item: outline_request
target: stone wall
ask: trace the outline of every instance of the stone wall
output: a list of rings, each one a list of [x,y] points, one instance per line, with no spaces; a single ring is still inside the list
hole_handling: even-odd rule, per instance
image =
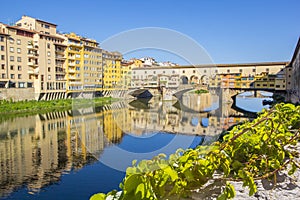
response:
[[[35,95],[34,88],[3,88],[1,89],[0,90],[0,100],[8,100],[12,99],[14,101],[29,100],[33,100],[35,99]]]

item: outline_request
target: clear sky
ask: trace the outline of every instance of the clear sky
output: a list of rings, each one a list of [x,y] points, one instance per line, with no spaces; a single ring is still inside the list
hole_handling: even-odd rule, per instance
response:
[[[300,33],[300,0],[294,0],[179,0],[75,0],[6,0],[1,2],[0,21],[4,23],[12,23],[18,20],[23,15],[27,15],[57,24],[60,32],[74,32],[87,37],[95,39],[100,43],[106,39],[118,33],[132,29],[146,27],[160,27],[175,30],[192,38],[200,44],[209,54],[215,63],[234,63],[276,61],[290,61]],[[174,60],[174,62],[182,62],[171,55],[151,55],[151,50],[144,53],[162,60]],[[143,52],[137,52],[129,56],[142,56]]]

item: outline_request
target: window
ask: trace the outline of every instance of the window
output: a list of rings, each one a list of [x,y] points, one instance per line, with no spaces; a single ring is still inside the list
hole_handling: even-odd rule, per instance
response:
[[[51,75],[48,75],[48,80],[51,80]]]
[[[20,70],[21,72],[22,68],[19,64],[18,69],[19,72]]]
[[[25,83],[23,82],[19,82],[18,85],[19,88],[25,88]]]
[[[14,48],[12,47],[10,47],[10,52],[14,52]]]
[[[229,70],[228,68],[227,73],[230,73],[230,69]]]
[[[14,70],[14,65],[11,65],[10,68],[10,70]]]
[[[252,73],[253,71],[255,74],[256,70],[257,69],[252,69]]]
[[[2,72],[1,78],[4,79],[5,78],[5,74],[3,73]]]
[[[196,73],[196,70],[193,70],[193,73]]]
[[[185,71],[184,69],[182,73],[185,73]]]
[[[3,42],[4,41],[4,37],[2,36],[0,36],[0,42]]]
[[[243,69],[239,69],[239,72],[242,73],[243,71]]]
[[[1,69],[5,69],[5,64],[2,64],[1,67]]]
[[[51,68],[49,66],[48,68],[48,72],[51,72]]]
[[[47,48],[50,49],[50,43],[47,43]]]
[[[48,57],[52,56],[51,55],[50,51],[48,51],[47,54]]]
[[[5,60],[5,56],[3,55],[1,55],[1,60]]]
[[[4,47],[5,46],[1,45],[0,50],[3,51],[4,51]]]
[[[50,28],[50,26],[46,24],[43,26],[48,29]]]
[[[20,45],[21,44],[21,40],[19,39],[17,39],[17,44]]]
[[[17,61],[20,62],[21,62],[21,57],[17,57]]]
[[[49,58],[48,60],[48,64],[51,64],[51,60]]]
[[[269,72],[269,68],[266,68],[266,72]]]
[[[14,56],[10,56],[10,61],[14,61]]]
[[[21,53],[21,49],[19,48],[17,48],[17,53]]]
[[[10,78],[13,79],[15,78],[15,75],[14,74],[10,74]]]
[[[18,74],[18,79],[21,79],[22,78],[22,74]]]
[[[14,39],[13,38],[9,38],[9,41],[12,45],[14,43]]]
[[[28,88],[32,88],[33,87],[33,83],[29,82],[28,81],[27,86]]]

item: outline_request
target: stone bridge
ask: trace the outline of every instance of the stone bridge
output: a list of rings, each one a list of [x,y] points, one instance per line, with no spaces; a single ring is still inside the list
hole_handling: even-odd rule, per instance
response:
[[[182,99],[183,94],[195,88],[193,85],[180,85],[179,87],[173,88],[168,88],[164,87],[158,88],[141,88],[128,90],[127,95],[129,95],[136,98],[151,98],[151,97],[159,94],[162,95],[164,101],[165,100],[173,100],[174,98],[174,97],[179,100],[180,99]]]

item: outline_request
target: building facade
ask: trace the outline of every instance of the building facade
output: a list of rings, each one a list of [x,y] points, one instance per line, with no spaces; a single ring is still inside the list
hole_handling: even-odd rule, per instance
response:
[[[291,98],[292,102],[300,102],[300,65],[300,39],[299,37],[293,56],[290,65],[292,69],[292,73],[293,77],[292,79],[292,83],[291,94],[292,92]]]
[[[91,97],[102,94],[104,89],[109,90],[116,90],[120,88],[120,82],[123,77],[121,67],[122,54],[118,52],[111,52],[102,50],[97,41],[73,33],[65,34],[61,34],[57,32],[57,25],[52,23],[27,16],[24,16],[12,26],[0,23],[0,99],[26,100],[50,100],[74,97]],[[101,70],[105,67],[105,71]]]
[[[225,88],[270,88],[284,90],[291,87],[291,69],[287,69],[288,62],[272,62],[268,63],[230,64],[223,64],[212,66],[184,66],[162,67],[133,68],[131,74],[131,88],[158,88],[162,86],[170,88],[174,87],[175,88],[181,84],[183,85],[187,84],[196,85],[205,85],[214,88],[218,87]]]

